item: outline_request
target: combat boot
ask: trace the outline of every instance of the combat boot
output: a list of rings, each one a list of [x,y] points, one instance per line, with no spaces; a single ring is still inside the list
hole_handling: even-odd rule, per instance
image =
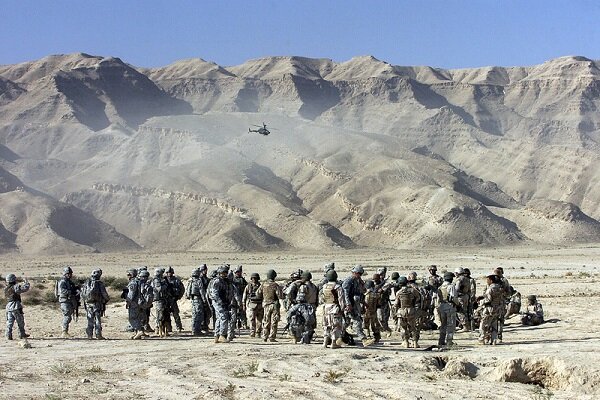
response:
[[[403,343],[403,345],[405,348],[409,348],[409,342],[406,340],[404,340]]]
[[[139,331],[134,335],[132,337],[133,340],[137,340],[142,339],[145,335],[146,334],[142,331]]]
[[[104,336],[100,333],[99,332],[96,336],[96,339],[99,340],[104,340],[107,338],[103,337]]]
[[[214,343],[219,343],[219,336],[215,336],[214,339]]]
[[[341,337],[339,338],[337,338],[334,343],[338,346],[336,347],[341,347],[343,343],[343,341]]]
[[[326,336],[325,338],[324,336],[323,343],[323,348],[327,348],[331,343],[333,347],[333,344],[331,342],[331,338]]]
[[[380,343],[381,339],[381,333],[379,332],[377,332],[373,334],[374,338],[374,343]]]
[[[374,339],[363,339],[362,341],[363,347],[367,347],[372,345],[376,342],[375,341]]]
[[[330,348],[331,346],[331,349],[336,349],[341,347],[342,346],[338,344],[337,341],[335,341],[331,344]]]
[[[230,340],[226,337],[221,335],[221,336],[218,337],[218,342],[221,343],[228,343],[229,341]]]
[[[414,346],[412,347],[416,348],[420,348],[419,343],[418,345],[418,341],[415,341],[414,344]]]
[[[6,334],[6,339],[9,340],[13,340],[13,338],[12,334]]]
[[[70,336],[67,329],[63,329],[62,333],[61,334],[61,338],[65,338],[64,339],[71,337]]]

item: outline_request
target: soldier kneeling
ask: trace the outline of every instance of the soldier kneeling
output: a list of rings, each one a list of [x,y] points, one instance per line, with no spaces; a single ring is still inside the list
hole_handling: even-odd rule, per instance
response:
[[[523,325],[533,326],[541,324],[544,322],[544,316],[542,304],[538,302],[535,295],[530,295],[527,297],[528,303],[527,308],[525,312],[521,315],[521,321]]]

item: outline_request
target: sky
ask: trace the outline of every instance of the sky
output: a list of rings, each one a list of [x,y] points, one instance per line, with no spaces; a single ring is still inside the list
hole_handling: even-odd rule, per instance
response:
[[[251,59],[272,56],[299,56],[346,61],[356,56],[370,55],[394,65],[426,65],[443,68],[532,65],[562,56],[577,55],[600,60],[600,0],[477,0],[413,1],[343,0],[223,0],[219,1],[185,0],[93,0],[0,0],[0,64],[11,64],[38,59],[48,55],[81,52],[101,56],[114,56],[138,67],[159,67],[185,58],[200,58],[225,66],[237,65]]]

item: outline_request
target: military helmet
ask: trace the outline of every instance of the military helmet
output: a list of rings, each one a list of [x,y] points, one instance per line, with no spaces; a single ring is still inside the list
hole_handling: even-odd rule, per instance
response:
[[[139,271],[138,276],[141,278],[148,278],[150,274],[149,273],[146,269]]]
[[[312,275],[310,271],[304,271],[301,276],[302,279],[305,280],[310,280],[312,279]]]
[[[155,269],[155,276],[162,276],[164,274],[165,270],[164,268],[160,268],[160,267]]]
[[[298,270],[291,273],[290,275],[290,279],[295,280],[300,279],[303,273],[303,270],[299,269]]]
[[[336,282],[338,277],[338,275],[337,273],[333,268],[326,273],[326,277],[329,283],[330,282]]]
[[[260,280],[260,275],[257,273],[255,272],[251,274],[250,278],[253,279]]]
[[[191,276],[194,277],[200,277],[201,271],[200,273],[200,268],[195,268],[197,269],[192,270]]]
[[[129,275],[135,278],[138,274],[138,271],[137,270],[133,268],[134,269],[128,269],[127,271],[127,275]]]
[[[415,281],[417,278],[417,273],[415,271],[411,271],[407,276],[407,280],[411,281]]]
[[[499,280],[499,276],[495,274],[491,274],[486,277],[491,280],[493,283],[497,283]]]
[[[102,274],[102,270],[100,269],[95,269],[97,270],[93,270],[91,275],[93,279],[94,278],[98,279],[100,278]]]
[[[437,266],[435,265],[430,265],[428,268],[429,271],[437,271]]]
[[[364,267],[361,265],[357,265],[353,267],[351,271],[353,273],[357,273],[361,275],[364,274]]]
[[[331,270],[335,269],[335,263],[333,262],[329,263],[324,265],[323,270],[326,274],[329,270]]]
[[[364,285],[366,289],[370,289],[374,288],[375,284],[374,281],[370,280],[367,280]]]
[[[402,287],[403,286],[407,285],[408,281],[406,277],[402,276],[401,275],[398,279],[398,285],[399,283]]]
[[[68,275],[66,274],[71,274],[73,273],[73,269],[72,271],[71,267],[68,266],[63,269],[63,276]]]
[[[274,280],[276,278],[277,274],[275,270],[271,269],[269,270],[268,270],[266,274],[268,280],[269,279]]]
[[[235,268],[234,272],[236,273],[240,272],[240,274],[243,270],[243,266],[242,265],[239,265]]]
[[[535,303],[537,299],[536,296],[537,295],[531,295],[527,296],[528,301],[534,303]]]
[[[380,275],[385,275],[387,272],[387,267],[381,267],[377,269],[377,274]]]
[[[172,266],[170,266],[166,269],[166,273],[174,274],[174,270]]]
[[[226,273],[230,272],[229,271],[229,267],[226,265],[222,265],[217,268],[217,274]]]
[[[444,273],[443,277],[445,281],[452,282],[455,276],[453,272],[448,271]]]
[[[11,284],[16,283],[17,279],[16,275],[11,273],[7,275],[6,275],[5,279],[7,283]]]
[[[502,267],[498,267],[494,269],[494,273],[498,275],[503,275],[504,272]]]
[[[400,276],[398,272],[393,272],[391,275],[391,279],[393,280],[397,280]]]
[[[456,276],[464,274],[464,271],[463,267],[457,267],[454,272]]]
[[[464,268],[463,270],[465,275],[468,276],[470,276],[471,273],[469,268]]]
[[[207,265],[205,264],[203,264],[199,267],[200,271],[206,271],[207,269]]]

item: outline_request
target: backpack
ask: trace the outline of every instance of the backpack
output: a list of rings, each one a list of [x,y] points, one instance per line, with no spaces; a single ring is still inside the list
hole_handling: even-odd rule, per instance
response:
[[[151,308],[154,298],[154,293],[153,288],[151,284],[147,282],[140,282],[139,287],[139,294],[137,299],[137,303],[140,308],[145,309]]]
[[[81,287],[80,292],[81,300],[87,303],[102,303],[104,299],[102,295],[100,283],[99,281],[94,279],[88,278]]]

